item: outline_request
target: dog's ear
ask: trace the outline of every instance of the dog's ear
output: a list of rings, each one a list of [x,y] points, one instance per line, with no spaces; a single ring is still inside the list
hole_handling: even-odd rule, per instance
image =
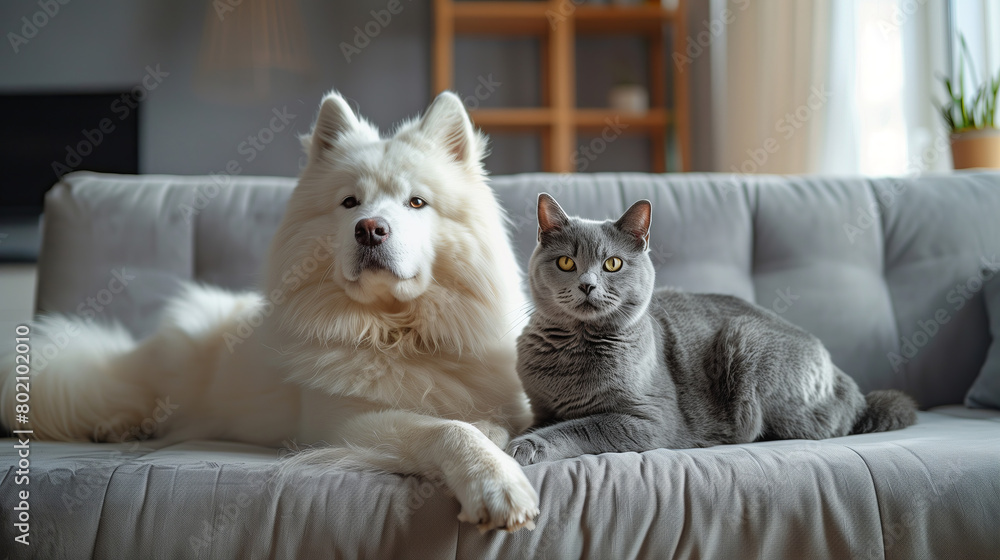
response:
[[[466,165],[477,166],[484,155],[481,138],[474,128],[467,112],[459,97],[450,91],[446,91],[439,94],[420,120],[419,128],[422,133],[446,149],[455,161]]]
[[[651,223],[651,203],[647,200],[640,200],[632,205],[619,219],[615,224],[617,229],[634,237],[637,242],[641,244],[644,250],[648,248],[649,238],[649,231]]]
[[[377,138],[377,134],[368,123],[358,118],[354,113],[344,98],[337,91],[330,91],[321,102],[319,113],[311,134],[302,138],[303,145],[314,159],[324,152],[332,150],[339,140],[346,134],[354,131],[363,130],[372,134]]]
[[[537,238],[540,243],[543,234],[551,233],[560,230],[568,223],[569,219],[567,215],[553,197],[546,193],[541,193],[538,197],[538,206],[537,210],[538,224],[538,234]]]

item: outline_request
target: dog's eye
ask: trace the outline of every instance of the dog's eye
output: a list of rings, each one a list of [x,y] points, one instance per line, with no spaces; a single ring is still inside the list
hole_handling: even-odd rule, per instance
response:
[[[576,269],[576,265],[572,258],[565,256],[561,256],[557,261],[557,265],[561,270],[566,271],[571,271]]]
[[[416,197],[412,197],[409,202],[409,206],[413,208],[421,208],[425,206],[426,202],[422,198]]]
[[[342,206],[349,209],[356,207],[359,203],[356,197],[352,196],[349,196],[342,201]]]
[[[607,259],[604,263],[604,269],[609,272],[615,272],[621,269],[623,263],[622,259],[616,257],[612,257]]]

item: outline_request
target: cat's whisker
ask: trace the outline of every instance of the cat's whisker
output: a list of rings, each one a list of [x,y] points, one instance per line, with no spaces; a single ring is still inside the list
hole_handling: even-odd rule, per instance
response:
[[[508,321],[508,324],[515,324],[522,321],[526,318],[530,318],[537,309],[533,306],[520,311],[517,316],[514,317]]]
[[[523,315],[512,323],[509,329],[505,332],[503,336],[505,337],[508,335],[523,321],[530,318],[534,310],[530,310],[532,311]]]
[[[535,305],[532,301],[528,300],[520,305],[504,314],[504,317],[517,313],[523,313],[526,309],[531,308]]]

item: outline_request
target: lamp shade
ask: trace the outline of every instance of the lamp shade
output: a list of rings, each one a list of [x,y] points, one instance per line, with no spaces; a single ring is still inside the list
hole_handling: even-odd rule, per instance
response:
[[[196,78],[196,84],[199,90],[209,95],[223,96],[228,100],[258,101],[269,97],[309,76],[311,67],[302,15],[297,0],[216,0],[208,2]]]

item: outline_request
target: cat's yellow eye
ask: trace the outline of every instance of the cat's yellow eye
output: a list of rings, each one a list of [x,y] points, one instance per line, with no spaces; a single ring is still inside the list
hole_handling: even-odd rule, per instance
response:
[[[574,261],[570,257],[566,256],[561,256],[557,261],[557,265],[561,271],[571,271],[576,269],[576,265]]]
[[[604,263],[604,269],[609,272],[615,272],[621,269],[623,263],[622,259],[616,257],[612,257],[607,259]]]

